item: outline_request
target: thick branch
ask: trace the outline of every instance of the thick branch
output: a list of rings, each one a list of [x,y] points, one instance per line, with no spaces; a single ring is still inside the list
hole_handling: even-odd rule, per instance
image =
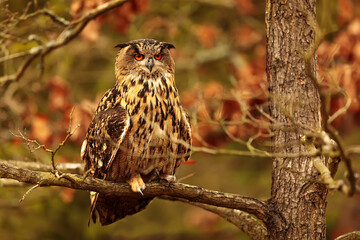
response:
[[[180,198],[168,197],[160,197],[168,200],[175,200],[180,201],[199,207],[217,214],[236,226],[250,237],[254,240],[264,240],[268,239],[268,234],[266,229],[264,225],[259,221],[249,214],[239,210],[220,207],[205,204],[196,202],[192,202],[185,199]]]
[[[360,231],[353,231],[355,232],[351,232],[340,236],[335,239],[336,240],[356,240],[360,239]]]
[[[204,189],[200,187],[179,183],[164,183],[152,182],[145,185],[146,187],[143,197],[166,196],[181,198],[194,202],[203,203],[215,206],[241,210],[254,215],[262,221],[267,222],[273,212],[269,213],[266,203],[253,198],[240,196],[236,194],[225,193]],[[17,180],[21,182],[36,184],[43,186],[61,186],[80,190],[95,191],[106,195],[125,196],[140,197],[139,194],[131,191],[128,184],[124,183],[115,183],[89,177],[84,180],[83,181],[82,176],[73,174],[64,174],[57,178],[53,173],[33,171],[16,167],[0,161],[0,178],[8,178]]]

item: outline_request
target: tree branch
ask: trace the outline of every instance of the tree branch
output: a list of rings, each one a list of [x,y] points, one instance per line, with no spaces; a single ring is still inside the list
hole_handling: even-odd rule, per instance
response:
[[[316,21],[312,16],[308,16],[308,20],[313,27],[315,31],[315,40],[310,46],[307,52],[303,53],[305,64],[305,71],[315,88],[320,98],[320,110],[322,125],[323,130],[336,142],[340,157],[341,161],[343,161],[348,172],[347,179],[349,183],[349,187],[346,193],[348,196],[352,196],[356,191],[356,187],[357,179],[353,169],[351,160],[346,150],[345,145],[337,130],[331,125],[331,121],[333,121],[333,117],[330,118],[328,112],[326,108],[326,100],[325,96],[322,92],[321,87],[316,74],[312,68],[312,56],[315,54],[318,47],[324,38],[324,34],[319,27]],[[337,169],[338,163],[333,163],[332,169]],[[342,114],[342,112],[337,112],[335,116],[338,114]]]
[[[360,237],[360,231],[353,231],[355,232],[351,232],[340,236],[335,239],[336,240],[358,240]]]
[[[204,189],[200,187],[179,183],[166,183],[152,182],[146,184],[146,188],[143,193],[143,197],[168,196],[185,199],[192,202],[202,203],[214,206],[240,210],[252,214],[264,222],[274,218],[272,215],[278,213],[270,212],[265,202],[249,197],[240,196],[236,194],[225,193]],[[139,194],[131,191],[128,184],[124,183],[115,183],[89,177],[83,180],[81,175],[71,174],[63,174],[57,177],[52,173],[35,171],[16,167],[8,163],[0,162],[0,178],[8,178],[17,180],[21,182],[36,184],[40,186],[61,186],[80,190],[95,191],[106,195],[125,196],[140,197]]]
[[[23,75],[26,70],[35,59],[40,56],[43,57],[51,52],[56,49],[65,45],[78,36],[78,35],[90,21],[94,19],[100,15],[105,13],[115,8],[120,6],[129,1],[130,0],[112,0],[114,1],[107,2],[100,5],[96,8],[90,11],[80,18],[69,23],[62,20],[64,24],[70,26],[63,30],[56,40],[47,42],[42,45],[31,48],[28,52],[20,53],[16,53],[17,56],[28,56],[27,60],[24,62],[15,74],[7,75],[0,77],[0,86],[4,84],[9,81],[18,81]],[[54,21],[55,16],[52,12],[44,10],[39,12],[49,15]],[[12,58],[12,56],[2,58],[3,61],[7,60]]]
[[[0,178],[0,187],[22,187],[26,186],[26,184],[18,181],[16,180],[10,179]]]
[[[268,233],[264,225],[259,221],[249,214],[239,210],[220,207],[204,204],[205,203],[192,202],[185,199],[173,197],[161,197],[159,198],[170,200],[175,200],[184,202],[190,204],[194,206],[199,207],[217,214],[222,217],[226,220],[233,224],[250,237],[254,240],[264,240],[268,239]]]
[[[2,163],[11,165],[19,168],[23,168],[34,171],[49,172],[53,170],[52,166],[48,164],[37,162],[29,162],[13,160],[1,160],[0,158],[0,164]],[[56,169],[60,171],[61,172],[66,173],[79,174],[79,175],[83,174],[83,168],[84,168],[83,164],[79,163],[59,163],[61,164],[56,164]]]

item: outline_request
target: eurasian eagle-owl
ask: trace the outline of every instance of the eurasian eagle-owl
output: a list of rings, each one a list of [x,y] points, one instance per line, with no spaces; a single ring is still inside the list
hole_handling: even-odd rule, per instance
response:
[[[89,128],[81,150],[81,156],[85,163],[85,172],[88,171],[93,177],[116,182],[127,182],[130,186],[132,191],[139,192],[139,198],[103,196],[95,192],[90,192],[91,204],[90,218],[96,223],[97,211],[101,225],[110,224],[124,217],[138,212],[145,208],[152,198],[142,198],[140,193],[146,188],[144,183],[157,179],[173,180],[176,168],[189,158],[191,145],[191,131],[188,117],[180,104],[179,96],[174,79],[175,66],[174,61],[170,54],[170,49],[175,47],[171,44],[149,39],[141,39],[117,45],[120,49],[117,55],[115,65],[116,84],[105,93],[98,106]]]

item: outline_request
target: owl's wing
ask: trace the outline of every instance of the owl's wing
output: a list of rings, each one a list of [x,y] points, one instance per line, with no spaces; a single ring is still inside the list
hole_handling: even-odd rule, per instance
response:
[[[130,118],[126,110],[118,105],[116,107],[112,107],[102,110],[100,105],[97,112],[89,126],[87,136],[83,143],[81,153],[81,157],[85,162],[85,173],[90,169],[90,175],[97,178],[106,179],[107,171],[110,167],[124,139],[130,124]],[[90,217],[92,217],[95,209],[96,202],[99,194],[95,192],[90,192],[91,200],[91,208]]]
[[[98,111],[89,126],[87,136],[83,143],[81,154],[82,158],[85,162],[85,171],[93,167],[94,172],[93,176],[97,178],[103,178],[113,161],[123,141],[130,123],[130,119],[128,114],[125,109],[117,105],[116,108],[109,108],[103,111]]]
[[[178,144],[178,157],[176,163],[176,167],[178,167],[182,162],[187,161],[190,157],[191,154],[192,140],[191,128],[190,119],[189,115],[182,109],[182,119],[180,122],[180,144]]]

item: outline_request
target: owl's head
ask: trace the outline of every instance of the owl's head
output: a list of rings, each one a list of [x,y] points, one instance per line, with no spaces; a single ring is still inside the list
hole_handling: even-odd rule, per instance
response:
[[[163,74],[167,72],[173,75],[175,63],[170,53],[169,49],[174,48],[173,44],[158,41],[151,39],[139,39],[141,40],[136,40],[125,43],[119,44],[114,47],[120,48],[116,58],[115,69],[117,78],[123,76],[130,75],[128,74],[137,75],[148,76],[148,77],[159,74]]]

